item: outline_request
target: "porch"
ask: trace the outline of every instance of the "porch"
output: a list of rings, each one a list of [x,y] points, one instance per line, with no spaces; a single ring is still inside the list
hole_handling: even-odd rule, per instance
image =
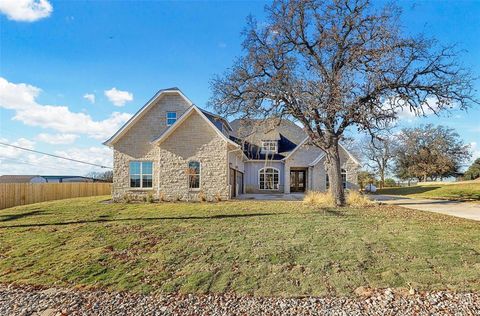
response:
[[[288,194],[278,193],[273,194],[265,193],[255,194],[257,193],[249,193],[245,194],[242,194],[236,197],[236,199],[241,200],[267,200],[288,201],[299,201],[303,200],[304,196],[304,193],[292,193]]]

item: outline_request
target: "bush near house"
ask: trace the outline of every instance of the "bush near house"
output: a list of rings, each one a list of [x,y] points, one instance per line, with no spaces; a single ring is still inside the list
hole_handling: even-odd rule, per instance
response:
[[[350,295],[360,286],[379,288],[449,289],[459,291],[480,291],[480,236],[477,222],[436,214],[386,206],[336,208],[330,207],[322,208],[297,201],[234,201],[215,203],[108,203],[105,197],[92,197],[41,203],[0,210],[0,283],[14,283],[72,287],[100,287],[113,290],[126,290],[138,292],[190,293],[223,292],[261,296]]]

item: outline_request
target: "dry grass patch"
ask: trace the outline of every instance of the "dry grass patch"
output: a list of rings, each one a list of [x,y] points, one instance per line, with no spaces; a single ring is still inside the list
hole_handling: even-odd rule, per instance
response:
[[[0,210],[0,283],[32,284],[46,286],[100,287],[117,291],[125,290],[148,293],[232,293],[240,295],[283,296],[353,295],[355,289],[361,286],[368,288],[414,288],[419,291],[449,289],[457,291],[480,291],[480,238],[478,222],[427,212],[411,210],[390,206],[327,208],[319,209],[298,201],[229,201],[217,203],[193,203],[173,202],[151,203],[103,203],[108,197],[92,197],[41,203]]]
[[[322,207],[333,207],[335,206],[335,202],[332,195],[328,192],[309,191],[305,196],[303,202],[304,204]]]
[[[335,207],[335,202],[333,197],[330,192],[325,192],[309,191],[305,196],[303,202],[304,204],[313,206],[322,207]],[[355,207],[366,207],[375,204],[365,196],[361,194],[357,191],[348,191],[346,194],[346,201],[348,206]]]

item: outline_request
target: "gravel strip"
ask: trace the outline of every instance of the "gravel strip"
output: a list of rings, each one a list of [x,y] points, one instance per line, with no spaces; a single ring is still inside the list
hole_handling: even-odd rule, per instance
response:
[[[177,294],[163,295],[142,295],[125,292],[117,292],[111,293],[97,290],[91,291],[51,288],[45,289],[28,286],[0,285],[0,315],[34,315],[49,316],[72,315],[414,315],[480,315],[480,293],[464,293],[436,292],[409,294],[396,293],[390,289],[373,291],[368,291],[363,297],[351,298],[324,297],[296,298],[270,298],[227,295],[183,295]]]

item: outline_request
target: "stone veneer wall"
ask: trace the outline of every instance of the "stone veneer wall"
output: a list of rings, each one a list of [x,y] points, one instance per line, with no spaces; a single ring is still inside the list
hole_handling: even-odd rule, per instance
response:
[[[198,113],[194,113],[160,145],[160,158],[159,162],[160,170],[160,177],[159,181],[158,194],[168,200],[181,200],[194,201],[199,200],[200,195],[204,196],[206,200],[212,201],[219,198],[223,200],[229,199],[228,168],[228,151],[227,144],[208,124]],[[186,173],[188,162],[195,159],[201,163],[200,186],[200,190],[189,189],[188,184],[188,177]]]
[[[121,201],[127,198],[131,200],[141,200],[150,194],[156,199],[162,198],[169,201],[182,200],[188,201],[199,200],[201,194],[208,200],[229,199],[228,170],[228,151],[227,144],[198,113],[194,112],[160,145],[150,145],[150,141],[159,135],[153,137],[145,132],[135,132],[123,138],[114,146],[114,172],[113,195],[114,201]],[[138,161],[153,161],[153,187],[149,189],[129,188],[129,164],[131,160]],[[188,188],[187,168],[189,160],[196,160],[201,162],[200,190],[193,190]],[[139,122],[141,126],[145,122]],[[146,126],[152,123],[146,122]]]
[[[166,112],[173,111],[177,113],[177,117],[180,117],[190,106],[179,94],[175,93],[165,95],[158,100],[151,107],[113,146],[114,159],[113,162],[114,167],[113,182],[113,197],[114,201],[121,201],[127,196],[132,200],[144,198],[149,194],[157,193],[153,190],[158,184],[158,172],[159,150],[158,146],[154,146],[150,142],[161,135],[167,129],[166,120]],[[153,161],[153,189],[131,189],[129,183],[129,161]]]

